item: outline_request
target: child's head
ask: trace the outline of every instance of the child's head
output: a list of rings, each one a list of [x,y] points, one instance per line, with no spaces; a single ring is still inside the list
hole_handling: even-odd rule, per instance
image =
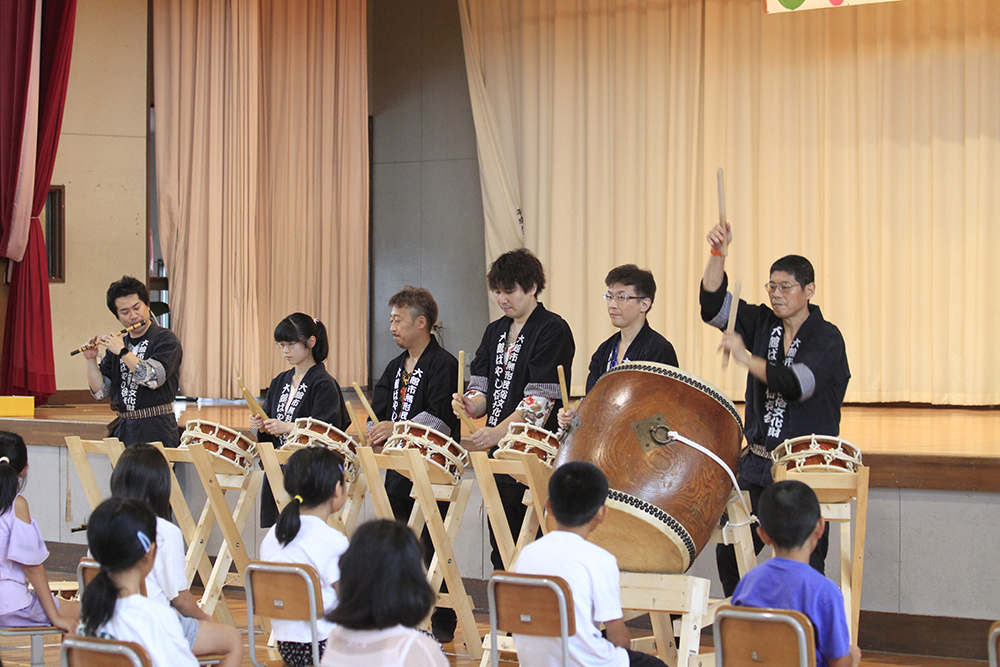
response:
[[[85,634],[94,635],[100,626],[109,621],[113,615],[119,591],[110,575],[138,568],[144,570],[140,573],[145,576],[151,568],[155,557],[156,517],[151,508],[144,502],[132,499],[110,498],[101,503],[90,516],[87,533],[89,548],[94,558],[100,565],[100,570],[84,591],[81,602],[81,619],[85,628]]]
[[[290,501],[281,512],[275,527],[275,535],[279,542],[284,546],[290,543],[298,533],[300,528],[300,508],[304,506],[308,508],[316,507],[333,499],[337,499],[332,508],[334,512],[342,507],[346,492],[343,485],[344,475],[343,460],[339,454],[323,447],[306,447],[291,454],[284,471],[284,487],[290,497]]]
[[[820,519],[820,506],[815,492],[807,485],[799,481],[788,480],[775,483],[766,488],[759,501],[757,514],[761,527],[775,547],[788,550],[802,546],[816,529]]]
[[[170,507],[171,480],[169,464],[160,450],[153,445],[142,443],[131,445],[122,453],[111,475],[110,486],[112,496],[116,498],[128,498],[143,501],[149,505],[157,516],[169,521],[171,512]]]
[[[550,509],[560,525],[571,528],[583,526],[592,520],[604,505],[609,492],[608,482],[603,472],[591,463],[580,461],[573,461],[564,464],[555,469],[549,481],[548,489]]]
[[[327,358],[329,347],[327,332],[324,323],[298,311],[288,316],[279,322],[274,331],[274,339],[277,344],[288,344],[294,346],[299,343],[307,350],[311,350],[313,361],[320,364]]]
[[[437,597],[426,579],[421,547],[413,531],[401,523],[388,520],[379,520],[364,524],[357,529],[347,550],[340,558],[340,577],[339,604],[326,618],[347,628],[363,630],[388,628],[396,624],[414,628],[428,615]]]
[[[27,451],[26,446],[21,436],[15,433],[6,431],[0,431],[0,515],[6,513],[12,506],[17,495],[22,487],[23,479],[22,473],[27,466]]]

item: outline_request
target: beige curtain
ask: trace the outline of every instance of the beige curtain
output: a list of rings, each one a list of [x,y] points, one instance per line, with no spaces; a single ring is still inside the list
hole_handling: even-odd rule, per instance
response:
[[[367,85],[364,0],[327,3],[320,0],[154,0],[154,65],[158,204],[162,245],[170,279],[173,323],[185,349],[181,386],[184,393],[206,397],[238,397],[235,376],[242,374],[249,388],[263,387],[284,363],[271,344],[273,326],[286,315],[299,309],[327,322],[332,348],[326,367],[341,381],[366,380],[365,311],[367,304]]]
[[[742,279],[745,297],[764,302],[768,266],[776,257],[793,252],[810,256],[817,269],[817,303],[845,335],[853,374],[848,401],[904,401],[975,405],[1000,403],[1000,357],[992,352],[991,334],[1000,324],[1000,310],[989,306],[998,271],[987,252],[998,242],[1000,143],[1000,4],[992,0],[919,0],[766,16],[758,0],[587,1],[458,0],[467,17],[465,41],[509,45],[480,52],[481,62],[469,62],[470,73],[505,67],[512,86],[485,86],[484,102],[495,114],[511,108],[520,181],[526,245],[539,253],[552,279],[547,305],[570,321],[577,341],[573,388],[580,392],[590,354],[612,331],[599,296],[607,269],[630,260],[653,270],[660,288],[649,320],[677,347],[682,367],[742,398],[746,370],[732,365],[724,374],[715,351],[719,335],[699,321],[696,290],[707,253],[704,235],[717,220],[716,167],[725,167],[728,210],[736,235],[728,265],[731,280]],[[499,188],[485,167],[482,171],[484,193]],[[476,114],[479,146],[490,128]]]

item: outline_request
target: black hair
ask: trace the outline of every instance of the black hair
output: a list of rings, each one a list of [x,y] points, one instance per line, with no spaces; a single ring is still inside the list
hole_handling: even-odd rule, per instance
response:
[[[772,484],[766,488],[760,498],[757,513],[760,525],[778,548],[793,549],[803,545],[815,529],[820,518],[820,504],[814,491],[801,481],[787,480]]]
[[[814,268],[808,259],[799,255],[787,255],[775,261],[770,268],[770,273],[777,271],[782,271],[790,274],[804,287],[814,282],[815,278]]]
[[[22,486],[23,479],[19,476],[27,465],[27,450],[23,438],[18,434],[7,431],[0,431],[0,517],[12,508],[14,501]]]
[[[364,524],[357,529],[340,561],[339,604],[325,617],[330,621],[351,629],[365,630],[386,628],[398,625],[414,628],[427,616],[437,598],[426,578],[421,547],[413,531],[401,523],[389,520],[379,520]]]
[[[489,290],[497,290],[512,291],[519,285],[525,293],[529,292],[533,286],[536,288],[535,297],[541,294],[546,284],[544,268],[539,259],[526,248],[520,248],[501,255],[490,265],[487,276]]]
[[[147,289],[144,283],[131,276],[123,276],[120,280],[113,282],[109,287],[107,291],[107,305],[110,311],[117,316],[117,308],[115,303],[118,298],[125,297],[134,294],[147,306],[149,307],[150,301]]]
[[[388,303],[390,307],[408,307],[414,320],[421,316],[426,318],[428,332],[432,329],[438,318],[438,307],[431,293],[426,289],[408,285],[391,297]]]
[[[578,527],[588,523],[605,503],[609,492],[608,482],[603,472],[593,464],[582,461],[572,461],[559,466],[550,477],[548,488],[550,507],[558,523],[567,527]]]
[[[606,276],[605,283],[608,288],[616,284],[621,284],[625,286],[634,286],[638,297],[650,298],[651,305],[655,299],[656,287],[655,279],[651,271],[639,268],[636,264],[625,264],[612,269]]]
[[[282,511],[275,525],[275,536],[283,546],[287,546],[298,534],[300,527],[300,506],[314,507],[327,501],[334,496],[338,486],[344,479],[343,459],[338,453],[323,447],[305,447],[293,453],[286,464],[284,472],[284,487],[291,499]]]
[[[298,342],[306,344],[310,337],[316,337],[316,342],[312,350],[313,359],[317,363],[322,363],[327,357],[329,350],[328,336],[325,325],[320,321],[300,312],[296,312],[288,316],[279,322],[274,331],[274,340],[278,343],[294,343]]]
[[[89,517],[87,534],[89,549],[100,565],[100,570],[83,591],[80,611],[84,634],[94,636],[99,628],[112,618],[120,591],[110,577],[110,573],[126,571],[136,565],[149,551],[156,542],[156,517],[151,508],[144,502],[132,499],[111,498],[102,502]]]
[[[122,454],[114,468],[110,480],[110,488],[112,496],[118,498],[128,498],[143,501],[149,505],[157,516],[170,521],[171,513],[170,503],[171,485],[170,466],[161,451],[153,445],[142,443],[130,445]]]

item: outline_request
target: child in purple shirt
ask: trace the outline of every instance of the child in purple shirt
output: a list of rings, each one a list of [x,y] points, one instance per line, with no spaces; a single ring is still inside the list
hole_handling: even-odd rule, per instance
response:
[[[760,498],[758,510],[758,534],[765,543],[771,545],[774,551],[774,558],[752,569],[738,584],[732,598],[733,605],[767,608],[798,610],[808,616],[814,627],[818,667],[858,667],[861,653],[858,647],[851,644],[841,592],[835,584],[810,566],[809,557],[825,530],[825,520],[821,517],[819,502],[813,490],[802,482],[784,481],[768,486]]]

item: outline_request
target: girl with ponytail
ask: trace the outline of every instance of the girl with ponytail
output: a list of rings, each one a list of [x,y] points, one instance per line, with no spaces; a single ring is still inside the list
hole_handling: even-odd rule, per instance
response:
[[[42,626],[53,625],[69,632],[75,631],[80,609],[76,603],[57,599],[51,593],[43,563],[49,555],[38,526],[31,518],[27,500],[20,494],[28,472],[27,449],[22,437],[12,432],[0,431],[0,627]],[[35,591],[28,589],[29,582]]]
[[[346,500],[346,489],[343,478],[343,461],[339,454],[321,447],[307,447],[293,453],[285,467],[284,486],[291,499],[281,513],[276,524],[266,535],[260,547],[261,558],[267,561],[308,564],[317,571],[321,584],[324,615],[337,606],[336,585],[340,578],[339,558],[348,548],[348,538],[327,523],[330,516],[342,509]],[[281,657],[290,667],[304,667],[312,663],[310,625],[306,622],[274,620],[271,624]],[[321,618],[317,622],[318,635],[324,637],[332,630],[333,624]],[[325,641],[320,641],[320,654],[324,651]]]
[[[345,431],[351,424],[338,382],[327,372],[323,364],[329,351],[329,345],[326,328],[322,322],[298,311],[280,321],[274,331],[274,340],[284,358],[292,367],[272,380],[262,405],[263,410],[270,418],[264,419],[251,414],[249,421],[252,430],[256,432],[258,441],[271,441],[277,449],[282,447],[297,418],[311,417]],[[274,524],[277,512],[270,486],[265,482],[261,496],[261,528],[267,528]]]
[[[83,591],[81,607],[81,633],[97,637],[136,642],[145,648],[154,667],[196,667],[198,662],[188,645],[176,613],[167,607],[140,594],[140,584],[153,568],[156,555],[156,515],[145,502],[131,499],[111,498],[101,503],[89,518],[87,534],[90,552],[100,565],[100,570]]]

